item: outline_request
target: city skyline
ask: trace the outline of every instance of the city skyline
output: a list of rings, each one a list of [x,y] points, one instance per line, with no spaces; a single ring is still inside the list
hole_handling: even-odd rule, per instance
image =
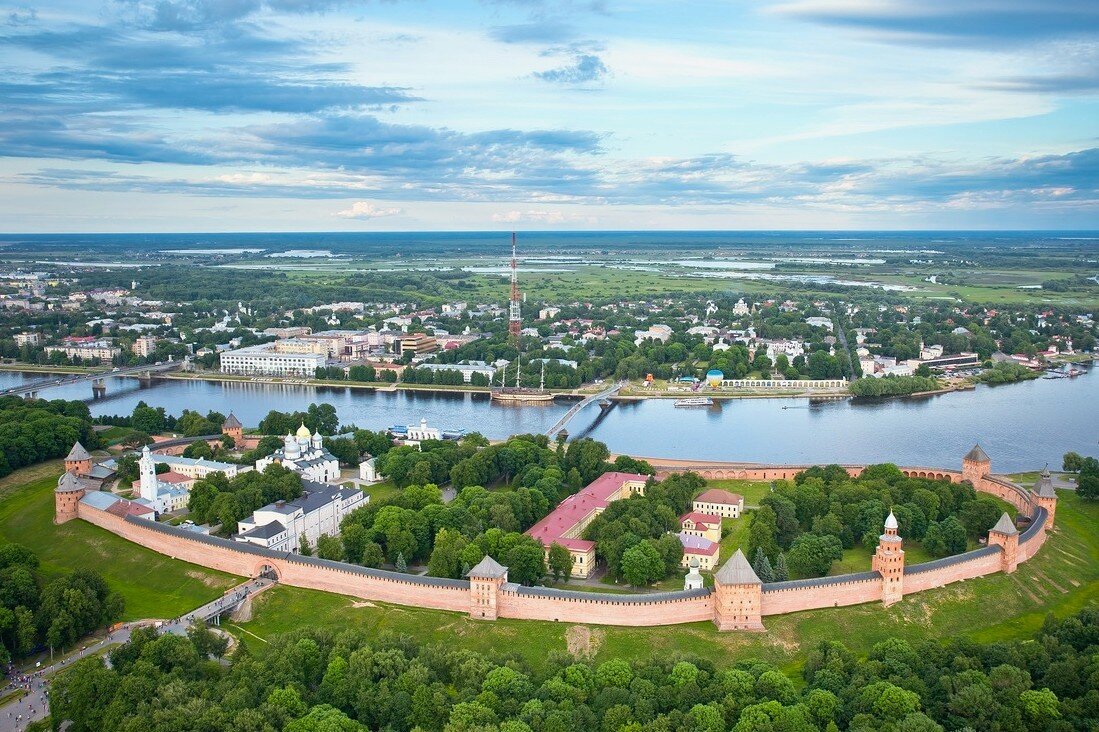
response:
[[[1048,6],[1033,0],[990,0],[980,3],[837,0],[723,3],[343,2],[336,0],[186,0],[24,3],[0,8],[0,51],[6,80],[0,84],[0,229],[12,232],[123,231],[355,231],[565,229],[1087,229],[1099,226],[1099,155],[1096,94],[1099,83],[1099,7],[1079,0]]]

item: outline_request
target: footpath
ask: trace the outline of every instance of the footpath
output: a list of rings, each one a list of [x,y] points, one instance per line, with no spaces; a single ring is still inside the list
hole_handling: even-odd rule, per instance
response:
[[[136,628],[154,626],[159,632],[183,636],[196,620],[206,621],[234,608],[274,584],[274,580],[262,578],[251,580],[233,588],[220,597],[179,617],[164,621],[144,620],[126,623],[114,628],[100,641],[84,646],[78,651],[50,665],[19,670],[4,678],[5,684],[0,690],[0,699],[16,692],[19,696],[0,706],[0,732],[22,732],[32,722],[46,718],[48,714],[49,684],[52,676],[84,658],[106,653],[111,647],[127,643]]]

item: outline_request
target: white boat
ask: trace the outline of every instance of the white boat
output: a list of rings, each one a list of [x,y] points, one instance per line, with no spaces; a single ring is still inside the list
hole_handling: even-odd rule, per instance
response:
[[[709,397],[693,397],[689,398],[676,399],[673,406],[680,407],[712,406],[714,403],[713,399]]]

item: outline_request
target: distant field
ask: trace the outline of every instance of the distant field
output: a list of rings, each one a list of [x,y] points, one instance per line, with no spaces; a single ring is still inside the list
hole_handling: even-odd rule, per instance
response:
[[[9,476],[0,486],[0,539],[26,545],[39,556],[44,573],[51,578],[79,568],[95,569],[104,576],[112,588],[122,593],[126,601],[125,620],[173,617],[215,598],[240,580],[230,575],[172,559],[139,546],[83,521],[74,520],[60,526],[53,524],[54,508],[53,491],[61,471],[56,463],[44,468],[40,466]],[[16,482],[21,475],[31,481],[24,483]]]

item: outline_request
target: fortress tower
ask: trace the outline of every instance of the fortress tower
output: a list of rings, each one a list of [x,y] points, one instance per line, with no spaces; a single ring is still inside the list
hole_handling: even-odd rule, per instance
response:
[[[963,480],[969,481],[976,489],[978,487],[982,478],[991,472],[991,462],[989,457],[978,443],[963,457],[962,464],[962,474]]]
[[[67,471],[61,477],[55,490],[55,524],[61,524],[77,517],[77,505],[85,493],[85,487],[73,473]]]
[[[872,570],[881,574],[883,579],[883,588],[882,597],[884,606],[889,606],[903,599],[904,552],[902,546],[902,540],[898,533],[898,522],[891,511],[884,524],[884,533],[879,536],[879,544],[872,559]]]
[[[235,444],[239,445],[243,435],[243,427],[241,423],[231,411],[221,427],[222,434],[233,438]]]
[[[470,583],[470,617],[479,619],[496,620],[498,616],[498,597],[502,585],[507,582],[507,567],[502,566],[491,557],[486,555],[476,566],[467,573]]]
[[[1047,529],[1053,529],[1057,502],[1057,497],[1056,492],[1053,486],[1051,475],[1047,465],[1043,470],[1033,489],[1033,499],[1036,505],[1045,509],[1048,513]]]
[[[988,546],[1000,546],[1002,551],[1001,558],[1001,568],[1004,573],[1013,573],[1017,566],[1017,554],[1019,533],[1014,523],[1005,511],[994,527],[988,532]]]
[[[92,457],[80,442],[75,442],[68,456],[64,459],[65,470],[76,475],[89,475],[92,468]]]
[[[740,549],[735,553],[715,575],[714,600],[714,622],[719,630],[744,630],[761,631],[765,630],[761,619],[762,583]]]

